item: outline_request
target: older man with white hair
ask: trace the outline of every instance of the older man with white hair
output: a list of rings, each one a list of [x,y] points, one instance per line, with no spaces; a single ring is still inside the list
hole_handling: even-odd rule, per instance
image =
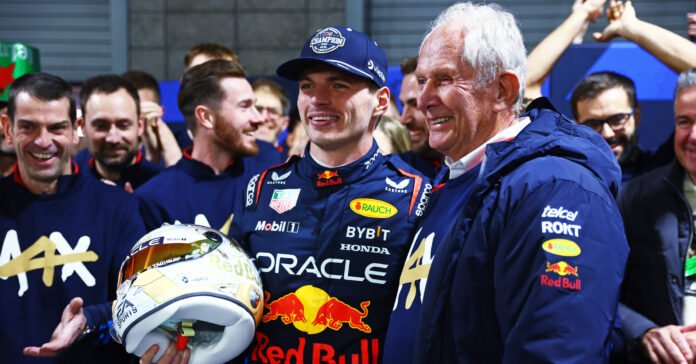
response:
[[[674,96],[675,131],[674,140],[675,160],[670,164],[655,170],[627,183],[622,189],[618,201],[625,222],[626,234],[631,249],[621,294],[621,305],[619,310],[628,361],[650,361],[660,363],[692,362],[696,348],[696,241],[694,237],[694,226],[696,206],[696,113],[696,67],[680,73]]]
[[[459,3],[445,10],[435,21],[420,47],[416,77],[420,86],[418,106],[427,116],[430,145],[445,156],[450,169],[448,182],[434,192],[405,265],[385,347],[385,361],[488,363],[505,362],[607,362],[610,336],[617,314],[617,303],[628,250],[620,215],[614,199],[620,182],[620,171],[606,143],[592,130],[577,125],[550,108],[536,108],[520,116],[525,72],[525,48],[514,17],[496,4]],[[398,358],[396,350],[414,358]],[[456,207],[448,206],[454,197],[459,201]]]

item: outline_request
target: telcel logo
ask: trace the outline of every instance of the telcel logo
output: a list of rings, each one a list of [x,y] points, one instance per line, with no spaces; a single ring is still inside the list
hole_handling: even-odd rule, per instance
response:
[[[371,218],[380,218],[382,219],[394,216],[399,211],[396,207],[384,201],[370,198],[359,198],[351,201],[350,203],[350,207],[352,211],[359,215]]]

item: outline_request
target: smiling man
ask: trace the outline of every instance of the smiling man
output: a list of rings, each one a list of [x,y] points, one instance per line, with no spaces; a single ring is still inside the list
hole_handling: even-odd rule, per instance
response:
[[[241,207],[242,192],[251,175],[240,157],[254,155],[259,151],[255,139],[255,131],[263,120],[255,107],[255,97],[242,66],[235,61],[213,60],[191,68],[183,76],[178,99],[180,109],[193,135],[193,146],[184,150],[184,157],[175,165],[166,169],[136,191],[142,202],[142,214],[148,228],[153,229],[166,222],[194,223],[215,228],[228,234],[236,206]]]
[[[680,73],[674,95],[675,133],[673,148],[677,157],[673,162],[629,182],[621,189],[619,204],[624,220],[627,238],[631,249],[622,290],[620,313],[622,321],[621,330],[626,341],[627,354],[630,362],[648,361],[659,362],[685,362],[693,360],[696,350],[694,325],[696,321],[696,245],[694,239],[694,226],[696,206],[696,68]]]
[[[388,107],[390,96],[386,83],[387,60],[383,50],[363,33],[341,26],[330,26],[317,31],[307,41],[299,57],[278,66],[277,75],[299,82],[298,110],[309,139],[303,158],[293,157],[286,164],[272,168],[252,178],[247,188],[241,241],[260,269],[266,296],[266,310],[249,355],[250,363],[297,362],[381,362],[383,342],[398,277],[415,224],[425,208],[432,185],[396,156],[381,154],[373,137],[375,126]]]
[[[593,73],[584,78],[575,88],[572,93],[570,102],[574,118],[578,123],[588,126],[601,135],[610,147],[622,169],[622,180],[626,181],[667,163],[673,159],[674,153],[670,140],[655,151],[643,150],[639,148],[637,131],[641,118],[641,113],[637,98],[634,82],[630,78],[614,72],[606,71]]]
[[[139,138],[143,133],[143,121],[140,115],[140,102],[137,89],[121,77],[114,75],[101,75],[86,80],[81,89],[80,95],[84,122],[84,133],[87,143],[87,150],[79,153],[76,158],[83,170],[89,170],[96,178],[108,180],[131,191],[143,184],[162,170],[160,166],[153,164],[144,158],[139,148]]]
[[[107,362],[124,358],[125,351],[117,346],[106,348],[92,345],[99,335],[109,335],[103,329],[97,334],[98,323],[107,321],[111,314],[110,300],[115,298],[118,271],[131,246],[145,231],[137,211],[138,203],[135,197],[116,187],[109,186],[79,172],[77,165],[70,161],[77,138],[77,129],[81,122],[76,116],[75,102],[71,98],[71,86],[56,76],[43,73],[31,73],[15,80],[9,97],[7,114],[1,116],[7,143],[15,149],[18,161],[10,177],[0,180],[0,235],[2,240],[0,256],[0,289],[3,312],[13,312],[0,318],[0,350],[3,362],[20,363],[32,360],[21,355],[52,356],[65,349],[59,358],[45,359],[45,363],[72,362]],[[95,334],[67,348],[85,328],[91,329]]]
[[[264,141],[271,144],[276,147],[279,147],[279,138],[282,132],[287,128],[289,121],[288,111],[289,107],[289,100],[281,86],[277,83],[269,79],[257,79],[252,85],[256,98],[256,107],[259,112],[264,118],[264,123],[259,128],[256,133],[257,139]]]
[[[417,64],[417,57],[404,59],[401,64],[401,70],[403,77],[400,90],[399,99],[403,106],[403,110],[399,121],[408,129],[408,133],[411,144],[411,151],[399,155],[402,159],[427,176],[434,179],[439,171],[442,164],[443,156],[438,152],[430,147],[428,139],[429,135],[425,114],[417,108],[417,102],[419,87],[416,79],[415,72]]]
[[[495,4],[478,5],[466,2],[453,5],[439,15],[421,43],[415,75],[420,88],[417,106],[427,117],[430,145],[445,155],[450,169],[447,184],[435,192],[403,270],[385,349],[392,362],[438,363],[559,362],[608,362],[609,339],[616,316],[619,290],[628,250],[614,197],[620,181],[620,171],[608,147],[598,134],[576,124],[551,109],[535,109],[520,115],[526,67],[525,47],[514,16]]]

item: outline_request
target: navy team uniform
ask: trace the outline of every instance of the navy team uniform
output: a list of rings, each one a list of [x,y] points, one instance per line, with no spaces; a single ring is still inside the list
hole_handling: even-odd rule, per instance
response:
[[[575,124],[553,110],[531,110],[528,115],[532,121],[513,140],[489,144],[486,148],[486,158],[448,238],[441,241],[432,261],[413,342],[415,347],[414,362],[507,363],[568,362],[597,363],[608,361],[612,329],[617,319],[617,305],[628,252],[622,221],[614,199],[621,179],[620,170],[606,143],[599,135],[588,128]],[[399,345],[386,350],[408,350],[407,345]],[[400,322],[392,320],[393,329],[398,330]]]
[[[191,158],[192,148],[184,150],[183,156],[176,165],[166,169],[135,191],[141,201],[141,214],[145,222],[146,229],[151,230],[159,227],[164,223],[193,223],[214,228],[228,234],[235,215],[242,207],[242,198],[244,189],[250,177],[269,166],[257,166],[253,170],[248,163],[237,161],[218,175],[207,165]]]
[[[241,243],[255,260],[261,274],[266,297],[266,308],[248,357],[250,363],[291,362],[295,363],[342,362],[378,363],[381,359],[383,342],[400,272],[416,222],[424,212],[433,185],[395,155],[383,156],[375,142],[367,154],[358,160],[342,167],[330,168],[320,165],[305,151],[305,158],[294,157],[286,164],[272,168],[251,179],[247,187]]]
[[[55,358],[35,358],[22,355],[24,346],[39,346],[50,339],[65,307],[73,297],[82,297],[89,327],[104,324],[111,319],[111,300],[115,299],[117,278],[120,266],[132,246],[146,232],[137,211],[138,203],[135,197],[116,187],[107,185],[81,173],[59,177],[56,193],[51,195],[35,195],[25,187],[15,167],[14,173],[0,181],[0,233],[3,240],[0,255],[0,298],[0,352],[4,363],[109,363],[124,359],[125,352],[121,346],[113,342],[106,346],[94,345],[110,338],[105,324],[99,331],[100,337],[88,337],[74,344]]]
[[[398,290],[385,342],[384,363],[408,363],[412,361],[415,336],[417,329],[418,314],[421,308],[424,289],[431,263],[435,255],[439,244],[450,232],[468,197],[479,170],[480,165],[460,176],[435,187],[430,197],[429,206],[437,206],[436,210],[432,208],[427,209],[414,235],[409,253],[400,276]]]
[[[121,171],[122,179],[113,181],[118,187],[124,187],[126,182],[130,182],[133,189],[135,189],[142,185],[164,169],[162,165],[154,164],[143,157],[142,151],[138,151],[134,164],[125,168]],[[83,149],[75,156],[74,160],[78,164],[81,171],[87,171],[93,176],[99,180],[105,178],[100,175],[95,166],[95,159],[90,154],[87,149]]]

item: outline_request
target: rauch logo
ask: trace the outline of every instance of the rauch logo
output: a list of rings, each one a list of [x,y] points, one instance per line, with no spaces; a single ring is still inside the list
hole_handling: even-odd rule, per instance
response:
[[[375,199],[365,198],[359,198],[351,201],[350,203],[350,207],[352,211],[359,215],[371,218],[388,218],[394,216],[399,211],[396,207],[384,201]]]

